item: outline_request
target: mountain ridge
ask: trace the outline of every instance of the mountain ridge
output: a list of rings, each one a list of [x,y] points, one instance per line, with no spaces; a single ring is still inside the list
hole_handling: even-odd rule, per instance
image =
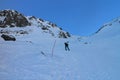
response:
[[[38,28],[35,29],[39,29],[39,30],[43,32],[41,33],[45,33],[49,35],[49,34],[54,37],[63,38],[68,38],[72,36],[74,36],[70,34],[70,33],[63,30],[61,29],[63,28],[58,27],[57,24],[53,23],[49,21],[43,20],[45,19],[38,18],[34,16],[25,16],[21,13],[17,12],[19,11],[7,9],[8,10],[1,10],[0,13],[0,29],[1,27],[0,32],[2,34],[11,34],[12,32],[16,34],[13,35],[24,34],[28,34],[32,32],[33,30],[32,31],[33,26]],[[106,37],[110,36],[111,33],[111,36],[117,35],[120,29],[119,27],[115,27],[120,25],[120,17],[119,17],[117,18],[116,18],[112,20],[107,23],[103,24],[104,25],[100,27],[95,33],[91,35],[92,37],[96,36],[100,38],[101,35],[105,35],[103,36]],[[12,31],[15,30],[12,28],[16,28],[16,27],[20,28],[16,31]],[[29,29],[28,31],[27,29],[27,31],[23,29],[26,27],[30,28]]]
[[[51,36],[61,38],[67,38],[71,37],[70,33],[63,30],[55,24],[49,21],[46,21],[40,18],[36,18],[35,16],[25,16],[21,13],[17,12],[19,11],[13,10],[9,10],[10,9],[6,10],[1,10],[0,13],[0,28],[2,28],[0,32],[0,33],[4,33],[8,34],[5,32],[7,28],[13,28],[17,27],[22,29],[23,28],[28,26],[31,27],[35,26],[33,27],[38,27],[39,30],[40,28],[42,32],[49,34],[51,34]],[[16,34],[19,33],[18,31]],[[24,32],[26,32],[25,30]],[[27,33],[29,33],[28,31]],[[15,31],[14,32],[15,34]]]

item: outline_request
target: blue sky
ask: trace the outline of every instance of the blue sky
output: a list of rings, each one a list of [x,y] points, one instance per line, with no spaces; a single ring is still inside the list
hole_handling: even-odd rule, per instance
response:
[[[22,13],[27,16],[32,16],[32,15],[55,23],[59,26],[63,28],[64,30],[76,35],[78,35],[85,36],[90,35],[98,30],[104,23],[108,22],[114,18],[119,17],[120,15],[120,0],[1,0],[0,3],[0,10],[7,9],[13,9],[18,11]]]

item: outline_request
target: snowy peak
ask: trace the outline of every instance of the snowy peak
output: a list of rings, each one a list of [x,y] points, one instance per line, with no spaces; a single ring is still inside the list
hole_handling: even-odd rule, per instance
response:
[[[49,21],[46,21],[40,18],[37,18],[35,16],[27,16],[27,19],[29,23],[31,24],[31,26],[36,26],[41,28],[43,32],[45,32],[45,33],[50,33],[52,36],[56,36],[57,37],[57,35],[58,35],[59,38],[67,38],[71,36],[69,33],[69,32],[66,32],[66,31],[61,30],[63,29],[57,26],[58,25]],[[58,34],[56,35],[56,34]]]
[[[98,36],[101,37],[99,36],[104,37],[111,37],[116,36],[120,34],[120,18],[115,18],[117,19],[114,19],[111,21],[103,25],[95,34],[95,36]]]
[[[42,33],[47,34],[53,37],[63,38],[67,38],[71,36],[70,35],[68,32],[61,30],[63,29],[59,27],[55,24],[49,21],[46,21],[40,18],[36,18],[35,16],[25,16],[17,11],[13,10],[1,10],[0,13],[0,33],[3,34],[3,33],[5,34],[20,35],[21,35],[21,31],[23,36],[24,32],[25,34],[28,33],[26,34],[31,34],[32,31],[33,34],[37,32],[35,31],[38,31],[38,35],[42,34],[44,34]]]
[[[36,26],[34,25],[38,26],[42,25],[52,27],[57,27],[57,25],[51,22],[47,21],[44,20],[40,18],[36,18],[35,16],[27,16],[27,20],[29,21],[31,25]]]

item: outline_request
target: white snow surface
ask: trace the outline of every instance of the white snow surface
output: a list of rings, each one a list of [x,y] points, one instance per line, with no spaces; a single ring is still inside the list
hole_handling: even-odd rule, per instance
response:
[[[1,16],[0,19],[0,21],[4,21],[5,17],[3,16]]]
[[[29,34],[25,34],[21,35],[12,33],[16,37],[16,41],[4,41],[1,37],[0,40],[0,80],[120,80],[120,48],[120,24],[116,22],[111,26],[107,26],[105,27],[95,35],[89,37],[85,37],[73,36],[67,39],[57,38],[51,36],[45,33],[44,33],[34,26],[32,28],[28,27],[22,29],[27,31],[31,33]],[[65,51],[64,46],[64,42],[67,42],[65,41],[69,41],[69,43],[70,51]],[[13,32],[22,28],[6,28],[9,30],[13,30]]]

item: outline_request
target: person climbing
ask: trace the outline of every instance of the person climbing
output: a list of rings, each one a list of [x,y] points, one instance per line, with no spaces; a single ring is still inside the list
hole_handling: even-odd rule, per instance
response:
[[[66,51],[70,51],[69,46],[69,42],[68,41],[64,43],[65,47],[65,49]]]

